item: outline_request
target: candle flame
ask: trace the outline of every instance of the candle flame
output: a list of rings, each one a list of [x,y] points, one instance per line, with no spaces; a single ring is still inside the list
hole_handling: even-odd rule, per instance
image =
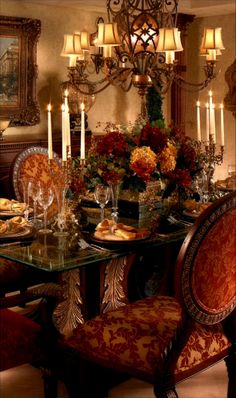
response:
[[[223,103],[220,104],[220,109],[223,109],[224,107]]]
[[[84,103],[82,101],[81,106],[81,111],[84,111],[85,107]]]
[[[62,112],[66,111],[65,110],[65,105],[63,104],[62,103],[61,108]]]
[[[47,107],[48,112],[50,112],[52,108],[50,102]]]
[[[65,97],[69,96],[68,95],[68,90],[66,89],[64,93]]]
[[[213,93],[212,92],[210,89],[209,94],[210,98],[211,97]]]
[[[200,107],[200,101],[197,101],[196,103],[197,107]]]

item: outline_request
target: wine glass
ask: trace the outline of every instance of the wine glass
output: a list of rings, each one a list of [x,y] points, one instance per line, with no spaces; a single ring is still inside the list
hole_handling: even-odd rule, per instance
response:
[[[104,212],[105,206],[108,202],[110,198],[110,188],[107,186],[102,184],[98,184],[95,189],[94,194],[95,199],[98,204],[99,204],[101,211],[101,222],[104,218]]]
[[[54,198],[54,191],[52,187],[48,187],[41,185],[39,191],[38,199],[38,203],[42,206],[44,213],[44,227],[38,231],[41,233],[45,233],[43,234],[50,233],[53,231],[51,229],[47,228],[47,211],[49,207],[52,203]]]
[[[23,202],[25,203],[24,217],[28,222],[29,214],[29,204],[28,187],[28,179],[24,178],[22,180],[21,178],[20,185],[21,189],[23,198]]]
[[[34,213],[33,222],[34,226],[36,223],[36,218],[37,204],[40,192],[41,186],[41,182],[33,179],[30,179],[28,182],[28,188],[27,186],[28,192],[28,198],[31,198],[33,202],[33,209]]]

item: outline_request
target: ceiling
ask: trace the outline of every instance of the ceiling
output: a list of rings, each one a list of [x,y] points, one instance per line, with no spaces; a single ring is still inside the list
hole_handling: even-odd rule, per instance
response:
[[[235,13],[235,0],[179,0],[179,12],[181,12],[189,14],[193,14],[200,17],[200,16],[223,15],[228,14]],[[32,4],[65,7],[70,7],[79,9],[84,8],[92,10],[106,11],[106,0],[24,0],[25,3],[30,3]],[[22,3],[22,0],[12,0],[17,1]]]

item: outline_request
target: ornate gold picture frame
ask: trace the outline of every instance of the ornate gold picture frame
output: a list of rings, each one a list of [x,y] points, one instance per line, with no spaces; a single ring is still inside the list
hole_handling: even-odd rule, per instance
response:
[[[36,97],[36,81],[38,73],[38,68],[36,63],[37,53],[37,44],[41,31],[41,24],[40,20],[34,19],[4,16],[0,16],[0,118],[9,119],[11,122],[11,126],[15,126],[34,125],[39,123],[40,119],[40,112],[38,103]]]

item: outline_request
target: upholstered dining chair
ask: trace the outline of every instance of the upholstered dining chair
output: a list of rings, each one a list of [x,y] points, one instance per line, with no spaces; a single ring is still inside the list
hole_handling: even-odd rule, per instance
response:
[[[42,326],[23,315],[8,309],[0,309],[0,372],[25,364],[30,364],[42,370],[42,375],[44,386],[44,398],[55,398],[57,393],[56,389],[56,385],[53,381],[53,377],[50,374],[50,359],[48,354],[51,343],[48,337],[46,339]]]
[[[1,258],[0,259],[0,308],[12,307],[18,303],[22,305],[35,299],[35,295],[31,294],[28,290],[28,288],[51,280],[51,276],[42,271],[28,268],[22,264]],[[35,181],[40,181],[47,185],[50,185],[57,174],[60,166],[60,160],[57,154],[53,152],[53,161],[50,167],[48,161],[48,149],[40,146],[30,146],[19,153],[13,162],[11,169],[11,176],[15,200],[23,201],[24,197],[23,192],[23,186],[22,181],[31,179],[35,179]],[[57,209],[56,196],[49,210],[49,219],[51,219],[55,216]],[[16,294],[7,297],[8,293],[16,292]]]
[[[70,397],[103,397],[107,396],[101,386],[107,384],[106,371],[113,370],[153,383],[155,397],[160,398],[178,398],[176,384],[222,359],[226,360],[229,378],[228,398],[236,398],[235,372],[236,366],[235,344],[236,339],[236,194],[235,192],[221,198],[204,211],[190,230],[180,250],[174,272],[175,296],[154,296],[145,298],[96,317],[77,327],[72,336],[65,340],[61,340],[60,347],[63,354],[64,378]],[[96,370],[93,375],[84,373],[89,363]]]
[[[60,159],[54,151],[53,156],[53,161],[49,164],[48,157],[48,149],[40,146],[30,146],[19,153],[13,163],[11,170],[13,187],[15,196],[17,200],[22,201],[24,197],[23,187],[24,187],[23,181],[33,180],[42,182],[44,185],[49,186],[56,183],[60,177]],[[49,207],[48,212],[49,213],[48,218],[51,219],[55,216],[57,209],[57,200],[55,195],[52,205]]]

